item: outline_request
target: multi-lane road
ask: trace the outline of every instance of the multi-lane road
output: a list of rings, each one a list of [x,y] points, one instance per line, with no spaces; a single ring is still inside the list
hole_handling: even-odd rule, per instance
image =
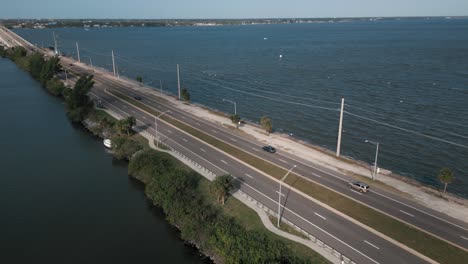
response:
[[[280,150],[275,154],[261,152],[262,143],[243,136],[236,132],[205,120],[180,109],[168,101],[152,93],[142,91],[138,84],[117,79],[107,73],[79,64],[68,58],[62,58],[63,66],[72,68],[73,72],[94,74],[97,83],[92,92],[94,96],[100,99],[107,108],[123,116],[135,116],[139,126],[154,135],[154,116],[112,95],[105,89],[112,89],[133,97],[138,96],[142,98],[140,102],[160,112],[170,110],[166,114],[203,132],[245,151],[286,169],[296,165],[294,172],[306,178],[407,223],[467,250],[468,246],[468,224],[452,218],[403,198],[374,187],[371,193],[362,195],[347,188],[346,182],[352,180],[349,176],[329,170]],[[424,263],[424,260],[345,218],[338,215],[293,190],[282,191],[283,201],[283,217],[294,223],[358,263]],[[237,178],[241,183],[240,187],[243,191],[264,204],[273,210],[277,209],[278,183],[270,177],[163,121],[158,121],[158,134],[164,138],[165,143],[218,175],[228,173]],[[8,31],[0,28],[0,38],[11,39],[15,42],[31,49],[35,47]]]

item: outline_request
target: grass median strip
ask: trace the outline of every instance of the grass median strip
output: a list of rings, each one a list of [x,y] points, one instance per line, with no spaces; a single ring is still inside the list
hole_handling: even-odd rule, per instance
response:
[[[461,249],[413,227],[372,209],[364,205],[301,177],[296,174],[292,173],[286,181],[290,185],[308,195],[322,202],[372,228],[438,262],[443,263],[464,263],[468,257],[468,252]],[[203,132],[166,115],[160,118],[201,140],[227,153],[275,178],[279,179],[288,171],[235,147],[213,137]],[[113,91],[109,91],[114,95],[154,115],[158,115],[160,112],[138,101],[119,92]]]

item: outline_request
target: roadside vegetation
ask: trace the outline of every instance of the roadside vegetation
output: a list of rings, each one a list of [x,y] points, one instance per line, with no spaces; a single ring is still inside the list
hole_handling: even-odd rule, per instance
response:
[[[464,263],[468,257],[468,253],[461,249],[431,235],[410,226],[402,222],[370,208],[360,203],[350,199],[336,192],[323,187],[296,174],[292,173],[286,180],[287,184],[349,216],[370,227],[440,263]],[[224,151],[250,165],[259,169],[267,174],[279,179],[287,172],[286,170],[222,141],[215,138],[168,116],[162,116],[161,119],[183,130],[209,144]],[[118,97],[154,115],[159,115],[158,111],[144,104],[118,92],[114,91],[112,93]]]
[[[61,97],[65,100],[67,115],[73,123],[82,123],[95,135],[105,138],[112,138],[112,146],[113,154],[116,158],[129,160],[129,174],[146,184],[145,192],[147,197],[164,210],[168,221],[179,229],[183,239],[197,246],[203,252],[219,263],[329,263],[325,258],[304,246],[275,235],[264,228],[258,216],[255,212],[235,199],[227,199],[231,190],[235,187],[232,177],[228,175],[220,176],[212,183],[191,170],[169,155],[149,149],[146,139],[133,132],[132,127],[137,123],[133,116],[118,121],[101,109],[96,109],[88,94],[94,84],[92,75],[83,75],[77,80],[73,89],[65,87],[56,75],[61,69],[58,58],[46,60],[38,53],[27,54],[26,50],[19,48],[5,50],[0,48],[0,55],[11,59],[26,70],[52,94]]]
[[[260,119],[260,124],[264,129],[268,136],[273,130],[272,120],[269,117],[265,116],[262,116]]]
[[[191,96],[188,90],[189,89],[183,88],[181,91],[181,97],[183,101],[188,102],[190,101]]]
[[[454,178],[454,174],[452,170],[448,168],[442,168],[439,173],[438,176],[439,181],[444,184],[444,189],[443,191],[445,195],[446,191],[448,184],[452,182]]]
[[[153,204],[162,208],[166,215],[168,221],[179,228],[182,238],[196,245],[199,249],[218,263],[329,263],[317,254],[312,256],[301,254],[296,250],[292,249],[290,244],[286,243],[278,237],[270,235],[266,229],[261,230],[257,228],[246,229],[236,218],[224,213],[222,207],[218,202],[225,194],[225,190],[230,189],[232,178],[228,176],[221,176],[213,183],[208,186],[222,186],[214,193],[207,195],[208,191],[202,191],[201,186],[206,180],[199,175],[185,167],[169,155],[152,150],[145,150],[137,154],[129,163],[129,174],[143,182],[145,186],[145,192],[148,198],[152,200]],[[230,198],[226,201],[234,200]]]

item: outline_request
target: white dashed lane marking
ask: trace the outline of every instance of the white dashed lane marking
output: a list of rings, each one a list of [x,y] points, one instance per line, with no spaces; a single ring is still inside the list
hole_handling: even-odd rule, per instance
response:
[[[411,214],[402,210],[398,210],[401,212],[412,217],[413,217],[415,216]]]
[[[224,163],[224,164],[228,164],[226,161],[222,160],[220,161]]]
[[[324,220],[326,220],[326,218],[321,215],[317,213],[313,213]]]
[[[375,248],[379,250],[380,248],[365,240],[364,241],[364,242]]]
[[[281,193],[278,192],[280,191],[276,191],[276,193],[280,194],[281,196],[285,197],[285,194]]]
[[[245,176],[250,177],[248,178],[252,178],[254,177],[246,173]]]

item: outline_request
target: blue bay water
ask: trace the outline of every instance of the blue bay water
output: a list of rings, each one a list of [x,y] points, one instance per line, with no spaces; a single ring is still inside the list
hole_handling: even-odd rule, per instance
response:
[[[335,150],[338,126],[340,99],[345,98],[345,109],[342,153],[372,164],[376,147],[363,141],[367,139],[380,142],[379,166],[432,186],[441,187],[436,176],[442,167],[453,168],[456,178],[447,191],[468,198],[468,103],[468,19],[402,20],[335,23],[265,25],[212,27],[110,28],[93,28],[88,31],[81,28],[55,29],[62,51],[76,58],[75,41],[79,42],[82,60],[111,70],[111,48],[116,52],[119,73],[132,78],[141,75],[146,83],[158,88],[161,79],[165,91],[176,93],[176,63],[181,65],[182,86],[189,88],[193,102],[232,113],[232,105],[222,102],[223,98],[236,100],[240,116],[255,122],[263,115],[271,116],[276,130],[288,133],[317,145]],[[38,46],[52,46],[52,30],[21,29],[15,31]]]
[[[147,263],[151,262],[164,263],[209,263],[200,257],[198,251],[185,245],[176,229],[167,222],[162,211],[154,208],[145,196],[142,184],[128,177],[126,162],[115,161],[102,145],[102,140],[95,137],[80,127],[72,126],[65,114],[65,107],[62,100],[50,95],[33,79],[9,60],[0,58],[0,117],[3,121],[0,125],[0,168],[0,257],[1,263]]]

